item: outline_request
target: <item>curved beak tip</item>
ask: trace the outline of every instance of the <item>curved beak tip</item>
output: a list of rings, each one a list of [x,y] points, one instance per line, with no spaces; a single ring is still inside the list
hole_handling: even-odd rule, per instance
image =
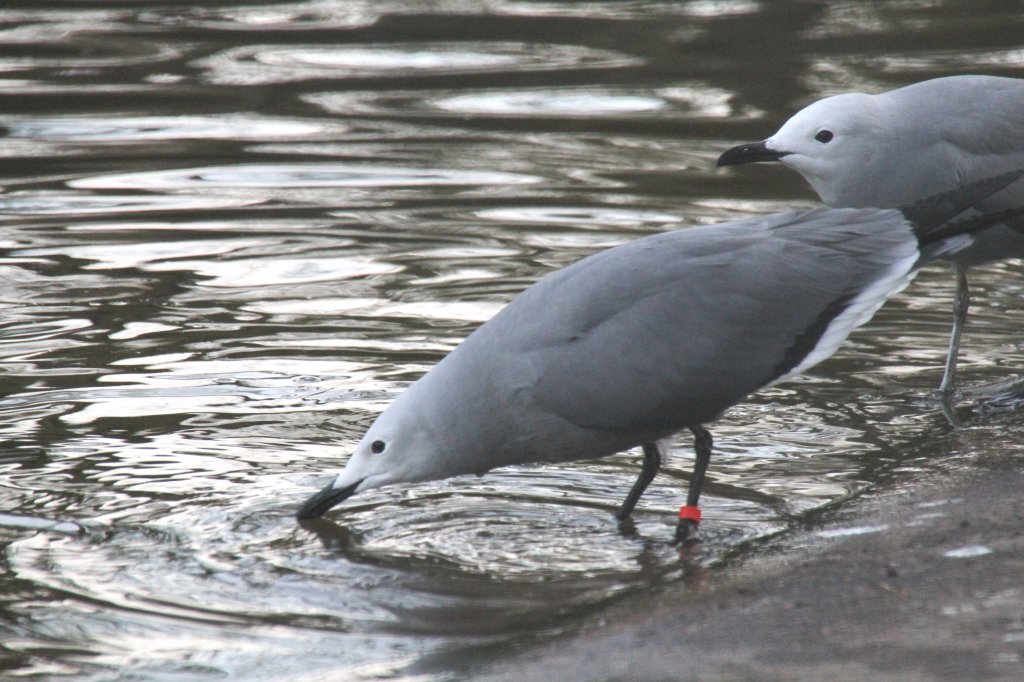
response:
[[[298,521],[319,518],[330,509],[355,493],[358,487],[364,480],[360,479],[351,485],[341,488],[335,488],[333,482],[312,496],[301,506],[296,514]]]
[[[721,154],[716,163],[716,167],[735,165],[758,162],[774,162],[789,154],[789,152],[779,151],[768,149],[765,140],[736,146],[727,150]]]

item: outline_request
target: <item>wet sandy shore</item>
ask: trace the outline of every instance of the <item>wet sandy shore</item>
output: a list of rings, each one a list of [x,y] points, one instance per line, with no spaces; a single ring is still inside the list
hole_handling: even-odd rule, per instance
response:
[[[473,680],[1024,680],[1024,454],[983,458],[960,471],[934,473],[907,489],[879,491],[767,544],[728,569],[623,602],[591,617],[581,630],[526,647],[470,675]]]

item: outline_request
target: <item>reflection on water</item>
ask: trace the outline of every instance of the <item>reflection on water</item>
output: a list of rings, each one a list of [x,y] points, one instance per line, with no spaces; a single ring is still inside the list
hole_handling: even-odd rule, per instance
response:
[[[313,1],[195,5],[84,2],[56,9],[19,1],[0,8],[0,348],[0,546],[0,670],[25,677],[92,679],[319,679],[465,675],[478,660],[536,636],[571,628],[600,605],[674,581],[707,581],[762,539],[854,494],[907,480],[922,469],[970,464],[978,435],[1012,428],[996,409],[967,415],[972,428],[952,431],[928,400],[944,356],[952,278],[935,266],[813,375],[762,392],[718,423],[702,543],[682,553],[668,544],[693,454],[682,435],[631,521],[620,526],[611,517],[637,473],[637,453],[563,466],[527,467],[360,495],[325,521],[300,526],[292,519],[298,504],[340,468],[349,450],[388,401],[533,280],[596,250],[656,232],[815,204],[802,181],[772,167],[714,172],[713,161],[726,146],[765,135],[810,99],[853,88],[879,90],[932,75],[970,71],[1021,76],[1020,16],[998,3],[780,3],[739,0],[678,2],[349,2]],[[1019,356],[1020,287],[1013,262],[977,269],[975,311],[962,357],[967,375],[978,381],[1005,377]]]
[[[576,46],[493,42],[476,44],[466,41],[457,43],[427,42],[406,45],[324,46],[320,45],[282,46],[249,46],[225,51],[195,64],[209,71],[207,79],[214,84],[251,85],[323,78],[383,78],[389,76],[408,78],[415,75],[448,74],[481,74],[493,72],[556,71],[634,66],[641,61],[628,55]]]
[[[492,90],[485,89],[468,92],[453,90],[424,93],[420,91],[396,91],[385,93],[319,93],[303,98],[331,112],[342,115],[355,113],[404,117],[438,115],[525,117],[535,120],[550,117],[564,118],[631,117],[650,115],[699,118],[728,116],[735,113],[745,117],[752,117],[758,112],[749,109],[736,113],[730,101],[732,93],[705,87],[684,88],[680,87],[649,89],[594,87],[560,87],[542,89]]]

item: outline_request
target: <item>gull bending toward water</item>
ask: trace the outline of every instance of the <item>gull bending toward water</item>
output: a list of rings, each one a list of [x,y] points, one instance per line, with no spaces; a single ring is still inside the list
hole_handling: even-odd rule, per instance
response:
[[[1018,171],[939,196],[904,210],[828,209],[797,211],[649,236],[590,256],[540,279],[474,332],[384,410],[362,438],[341,474],[300,508],[298,519],[316,518],[355,493],[390,484],[438,479],[518,464],[599,458],[636,446],[643,447],[643,470],[616,515],[626,518],[658,470],[662,457],[660,441],[686,428],[694,434],[696,458],[687,500],[680,512],[676,540],[690,538],[699,522],[698,499],[713,444],[705,425],[758,389],[790,378],[832,355],[853,329],[867,321],[889,296],[903,289],[923,263],[969,245],[971,233],[1001,218],[992,215],[951,220],[1024,175]]]
[[[801,174],[829,207],[895,208],[1024,166],[1024,79],[969,75],[933,79],[876,95],[849,93],[818,100],[792,116],[771,138],[729,149],[719,157],[718,166],[777,161]],[[969,307],[968,266],[1000,259],[1024,257],[1024,218],[1016,217],[975,236],[973,245],[951,255],[957,280],[954,320],[940,391],[947,399],[956,395],[955,378],[960,338]],[[980,202],[977,209],[991,215],[1024,204],[1024,179]]]

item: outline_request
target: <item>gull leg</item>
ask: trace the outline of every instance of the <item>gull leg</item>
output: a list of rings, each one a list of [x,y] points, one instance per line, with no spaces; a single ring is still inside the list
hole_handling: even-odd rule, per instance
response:
[[[659,470],[662,460],[662,456],[656,442],[643,444],[643,460],[641,472],[616,515],[619,520],[623,520],[630,516],[639,499]]]
[[[953,264],[957,279],[957,290],[954,305],[954,321],[943,378],[939,388],[941,404],[943,412],[954,426],[959,425],[953,409],[956,399],[967,398],[989,402],[1005,402],[1019,400],[1024,392],[1024,378],[1014,377],[988,384],[966,388],[958,388],[955,383],[959,346],[962,330],[966,321],[970,300],[966,268],[958,264]]]
[[[686,505],[681,508],[675,536],[675,543],[682,543],[694,536],[700,520],[700,511],[698,504],[701,490],[712,452],[713,440],[709,431],[701,425],[690,427],[694,435],[695,462],[688,492]]]
[[[969,289],[966,271],[966,267],[954,262],[954,270],[957,280],[957,286],[953,309],[954,317],[944,372],[939,390],[945,400],[949,401],[957,397],[957,390],[955,384],[955,378],[961,334],[965,324],[970,302]]]

